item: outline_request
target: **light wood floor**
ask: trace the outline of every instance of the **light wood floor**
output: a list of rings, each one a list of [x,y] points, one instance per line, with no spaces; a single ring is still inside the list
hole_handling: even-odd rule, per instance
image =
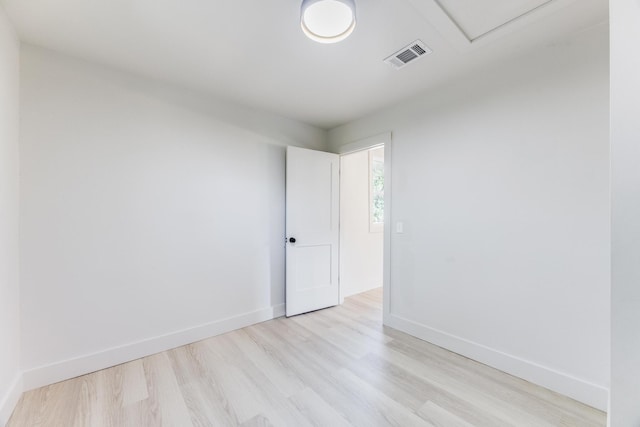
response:
[[[8,427],[58,426],[63,427],[82,426],[248,426],[428,426],[451,427],[486,426],[606,426],[606,414],[564,397],[381,325],[381,291],[376,290],[346,299],[345,305],[287,319],[281,318],[26,393],[20,401]]]

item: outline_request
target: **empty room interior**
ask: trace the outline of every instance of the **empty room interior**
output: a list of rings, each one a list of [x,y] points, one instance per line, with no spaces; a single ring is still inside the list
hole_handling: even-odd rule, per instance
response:
[[[0,0],[0,427],[203,426],[487,426],[640,427],[640,0]]]

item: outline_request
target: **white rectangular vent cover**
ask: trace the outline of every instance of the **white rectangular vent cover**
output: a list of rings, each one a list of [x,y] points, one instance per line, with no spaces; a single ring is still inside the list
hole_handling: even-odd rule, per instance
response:
[[[411,62],[421,57],[432,53],[432,51],[425,43],[420,40],[416,40],[404,48],[398,51],[384,60],[384,62],[391,64],[394,68],[399,69],[405,66]]]

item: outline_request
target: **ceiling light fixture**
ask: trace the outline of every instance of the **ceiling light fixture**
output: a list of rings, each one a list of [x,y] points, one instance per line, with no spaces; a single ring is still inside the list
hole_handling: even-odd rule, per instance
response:
[[[306,36],[315,41],[322,43],[335,43],[344,40],[354,31],[356,24],[356,13],[355,0],[303,0],[301,8],[301,27]]]

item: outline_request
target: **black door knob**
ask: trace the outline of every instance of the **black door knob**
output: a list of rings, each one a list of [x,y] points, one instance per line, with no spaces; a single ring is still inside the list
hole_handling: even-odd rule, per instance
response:
[[[291,243],[295,243],[296,241],[296,239],[292,237],[290,239],[289,237],[289,242]]]

